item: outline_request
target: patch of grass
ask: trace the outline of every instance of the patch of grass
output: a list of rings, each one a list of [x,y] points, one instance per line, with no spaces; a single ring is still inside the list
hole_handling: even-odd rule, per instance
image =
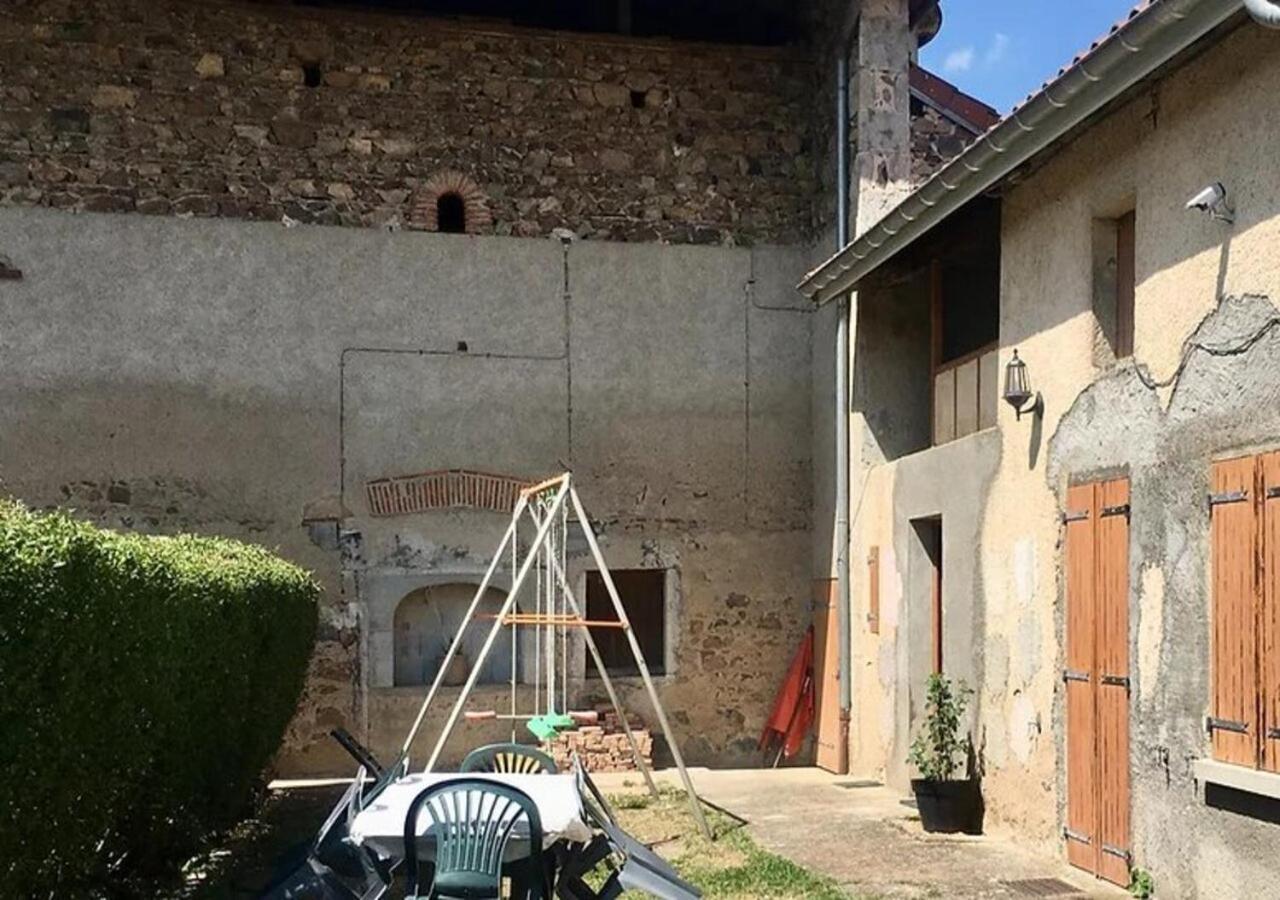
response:
[[[709,841],[701,835],[693,819],[683,792],[665,789],[657,800],[646,794],[622,794],[610,797],[622,827],[638,839],[652,846],[672,863],[681,876],[699,887],[708,900],[850,900],[850,896],[833,881],[759,847],[740,822],[714,809],[703,807],[715,840]]]

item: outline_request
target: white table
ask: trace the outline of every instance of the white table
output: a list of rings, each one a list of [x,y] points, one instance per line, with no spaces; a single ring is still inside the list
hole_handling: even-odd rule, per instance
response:
[[[594,834],[585,821],[577,780],[573,774],[434,773],[410,774],[391,784],[356,816],[349,829],[349,835],[355,843],[372,848],[382,856],[400,860],[404,854],[404,826],[410,804],[421,791],[439,782],[463,778],[490,781],[515,788],[528,795],[537,807],[542,824],[544,849],[559,841],[588,842]],[[517,829],[505,855],[511,861],[527,855],[527,833]],[[423,804],[418,821],[418,835],[423,836],[432,823],[429,806]],[[431,841],[423,840],[418,843],[420,857],[429,859],[433,849]]]

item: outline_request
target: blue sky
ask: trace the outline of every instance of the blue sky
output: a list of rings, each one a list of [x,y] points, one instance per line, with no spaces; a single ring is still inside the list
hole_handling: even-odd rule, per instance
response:
[[[944,23],[941,32],[921,53],[921,64],[1004,113],[1051,77],[1075,55],[1127,14],[1138,0],[943,0]]]

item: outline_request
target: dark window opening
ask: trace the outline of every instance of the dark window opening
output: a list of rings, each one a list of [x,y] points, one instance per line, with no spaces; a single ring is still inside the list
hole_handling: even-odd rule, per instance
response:
[[[943,668],[944,625],[943,594],[943,535],[942,520],[939,516],[910,521],[918,544],[913,549],[913,565],[917,560],[921,571],[911,573],[913,592],[917,593],[921,606],[927,603],[929,624],[927,654],[930,672],[942,674]]]
[[[312,63],[303,65],[304,81],[305,86],[312,88],[320,86],[322,82],[322,71],[319,64]]]
[[[466,217],[465,202],[459,194],[452,192],[439,195],[436,202],[437,220],[437,231],[447,233],[466,233]]]
[[[1094,309],[1099,329],[1114,359],[1122,359],[1134,353],[1134,305],[1136,289],[1136,218],[1133,211],[1112,219],[1095,219],[1093,227],[1093,281]]]
[[[646,95],[644,91],[634,90],[630,90],[630,100],[632,108],[640,109],[645,107],[646,103]]]
[[[940,303],[940,353],[939,364],[946,364],[986,349],[997,342],[999,337],[999,269],[997,264],[959,261],[945,263],[941,266]]]
[[[458,341],[456,347],[457,352],[463,353],[467,353],[469,349],[468,343],[465,341]]]
[[[665,674],[665,597],[666,571],[661,569],[612,570],[611,575],[650,673]],[[590,629],[609,675],[636,675],[639,670],[625,633],[620,628],[599,627]],[[615,609],[600,572],[587,572],[586,591],[587,619],[594,621],[618,621]],[[595,669],[591,661],[589,672]]]

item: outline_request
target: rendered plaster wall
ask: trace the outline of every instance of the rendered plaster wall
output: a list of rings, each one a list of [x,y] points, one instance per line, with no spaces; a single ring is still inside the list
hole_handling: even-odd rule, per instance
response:
[[[507,522],[503,514],[462,510],[383,518],[370,517],[363,486],[370,479],[458,466],[534,479],[572,467],[612,566],[664,566],[675,580],[668,646],[675,665],[660,687],[691,763],[747,763],[785,667],[808,621],[810,557],[810,316],[792,290],[806,261],[801,251],[772,247],[730,249],[423,234],[20,209],[0,210],[0,242],[24,278],[0,283],[0,477],[3,489],[37,506],[62,504],[111,526],[159,532],[190,530],[228,534],[272,546],[316,572],[326,590],[324,626],[311,681],[280,761],[286,773],[348,771],[349,761],[324,734],[342,724],[386,753],[397,748],[422,691],[379,686],[394,654],[370,625],[418,587],[479,581]],[[581,582],[585,564],[576,559],[571,576]],[[341,517],[339,545],[330,517]]]
[[[1015,420],[1012,409],[1000,403],[997,429],[971,437],[971,458],[953,458],[960,446],[923,451],[872,470],[854,527],[855,565],[871,542],[881,544],[882,634],[856,636],[855,765],[903,784],[901,710],[920,687],[910,613],[913,557],[903,520],[926,510],[917,500],[934,489],[965,526],[946,547],[944,579],[963,579],[945,586],[944,628],[961,619],[960,640],[975,641],[970,658],[947,654],[946,672],[974,680],[973,734],[982,768],[988,827],[1060,855],[1064,794],[1062,511],[1067,484],[1120,475],[1131,478],[1130,597],[1133,863],[1154,873],[1161,897],[1248,897],[1277,877],[1273,848],[1280,829],[1262,803],[1237,813],[1210,804],[1192,777],[1191,762],[1210,753],[1202,722],[1209,706],[1208,481],[1211,460],[1277,446],[1280,346],[1275,334],[1280,283],[1280,176],[1270,162],[1279,131],[1274,85],[1280,76],[1280,49],[1273,34],[1246,24],[1180,70],[1150,85],[1006,193],[1003,204],[1001,366],[1017,348],[1046,404],[1043,418]],[[1135,209],[1137,222],[1136,355],[1119,362],[1096,352],[1099,329],[1093,309],[1092,221]],[[1237,223],[1231,228],[1182,209],[1186,199],[1217,179],[1227,185],[1237,206]],[[865,588],[854,587],[855,622],[865,611]]]
[[[1006,457],[1044,487],[992,494],[983,535],[991,552],[1013,558],[1005,591],[1011,611],[1021,606],[1017,561],[1033,555],[1034,608],[1055,610],[1036,624],[1037,641],[1010,640],[1009,762],[1019,761],[1018,729],[1036,723],[1025,775],[1011,777],[999,793],[1009,824],[1051,833],[1056,823],[1020,797],[1051,778],[1062,797],[1061,726],[1062,583],[1057,517],[1067,482],[1124,473],[1131,479],[1130,593],[1132,814],[1135,863],[1154,872],[1162,894],[1172,897],[1245,897],[1280,871],[1265,848],[1280,838],[1280,825],[1264,813],[1236,814],[1212,807],[1191,777],[1191,761],[1210,754],[1202,722],[1210,699],[1208,485],[1211,460],[1275,446],[1280,430],[1276,404],[1280,346],[1274,333],[1280,289],[1280,178],[1268,160],[1278,135],[1274,83],[1280,75],[1280,50],[1273,34],[1249,24],[1115,114],[1013,193],[1006,203],[1003,344],[1024,346],[1024,358],[1045,360],[1036,367],[1049,409],[1042,432],[1005,427]],[[1137,209],[1137,287],[1134,361],[1096,360],[1096,324],[1089,308],[1091,286],[1090,219],[1122,213],[1125,204]],[[1232,228],[1182,209],[1187,198],[1215,179],[1229,186],[1239,211]],[[1039,662],[1028,690],[1035,713],[1020,714],[1011,693]]]

